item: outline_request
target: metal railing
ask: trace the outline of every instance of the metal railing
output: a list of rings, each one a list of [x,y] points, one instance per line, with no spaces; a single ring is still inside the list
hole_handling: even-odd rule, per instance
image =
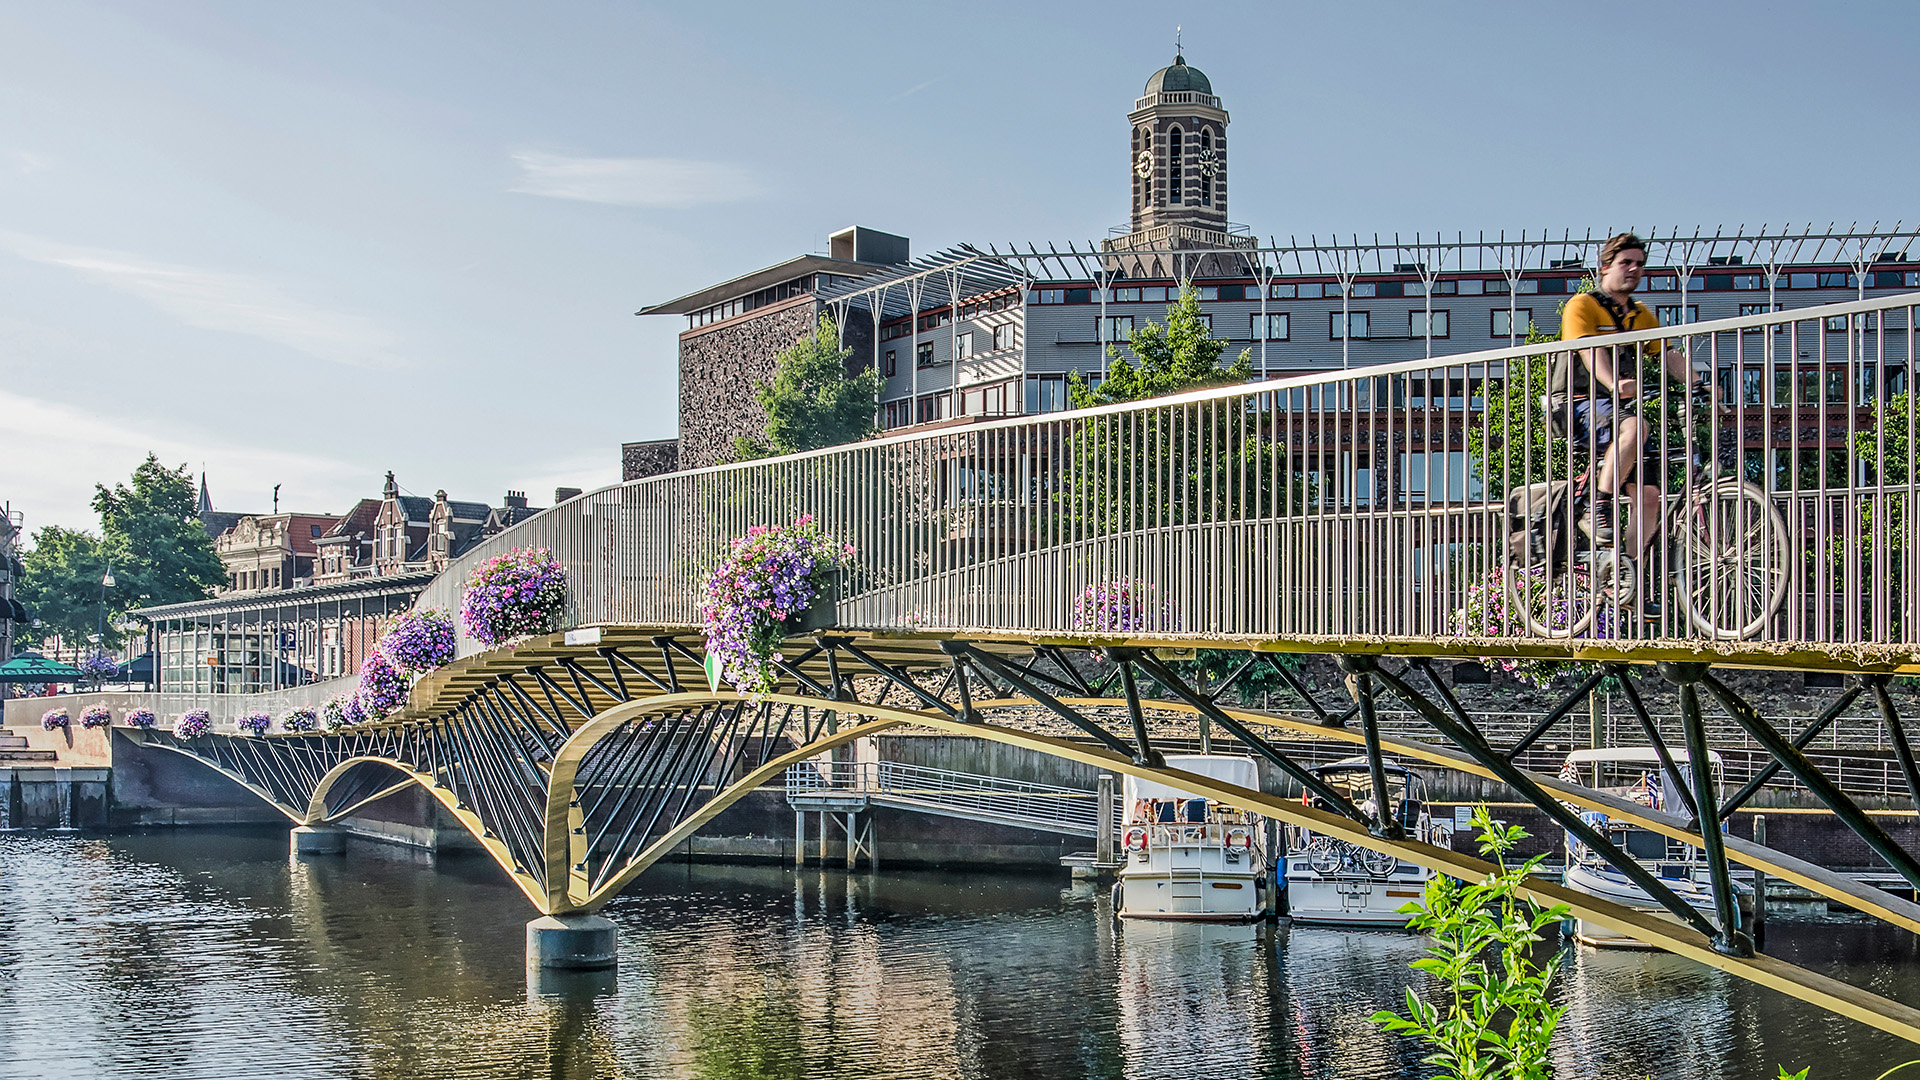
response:
[[[787,797],[838,795],[863,795],[875,803],[976,820],[1073,835],[1094,836],[1097,830],[1098,792],[882,760],[854,762],[807,762],[791,766],[784,775]]]
[[[1572,498],[1554,501],[1549,515],[1563,548],[1534,569],[1515,570],[1507,494],[1568,470],[1567,441],[1550,438],[1536,400],[1550,362],[1568,352],[1557,342],[1204,391],[1145,402],[1014,419],[632,481],[572,500],[483,542],[428,586],[419,603],[454,610],[472,567],[515,546],[549,547],[569,573],[568,627],[602,622],[697,626],[701,580],[747,528],[812,515],[826,531],[858,549],[838,614],[845,627],[1267,639],[1329,635],[1457,640],[1465,630],[1540,646],[1590,646],[1594,639],[1739,639],[1779,646],[1920,641],[1920,612],[1909,598],[1915,573],[1911,411],[1888,407],[1886,390],[1905,382],[1920,295],[1907,295],[1582,340],[1614,349],[1662,338],[1712,375],[1719,401],[1668,400],[1655,427],[1677,459],[1707,471],[1652,466],[1665,510],[1650,555],[1628,573],[1579,527]],[[1473,600],[1519,606],[1499,583],[1531,576],[1539,620],[1473,618]],[[1554,624],[1554,604],[1600,612],[1585,629]],[[1590,399],[1625,409],[1631,402],[1589,382]],[[1858,451],[1870,445],[1886,467],[1869,470]]]

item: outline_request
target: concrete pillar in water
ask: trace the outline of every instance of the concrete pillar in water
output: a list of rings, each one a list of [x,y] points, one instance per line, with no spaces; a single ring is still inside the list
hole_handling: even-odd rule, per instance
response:
[[[584,913],[542,916],[526,925],[526,964],[529,969],[562,969],[585,970],[612,968],[617,962],[615,924],[603,917]]]
[[[290,853],[295,856],[343,853],[345,848],[345,833],[336,827],[326,826],[303,826],[295,826],[290,835]]]
[[[1115,863],[1115,844],[1118,828],[1114,812],[1114,777],[1110,774],[1100,774],[1097,783],[1095,864],[1104,870]]]

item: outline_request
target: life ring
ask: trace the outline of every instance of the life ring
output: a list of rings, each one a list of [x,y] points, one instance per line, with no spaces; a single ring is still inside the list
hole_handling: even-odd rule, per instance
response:
[[[1124,845],[1130,851],[1144,851],[1147,847],[1147,832],[1143,829],[1131,829],[1125,834]]]
[[[1228,832],[1226,840],[1226,847],[1238,846],[1250,851],[1253,845],[1252,835],[1248,830],[1237,828]]]

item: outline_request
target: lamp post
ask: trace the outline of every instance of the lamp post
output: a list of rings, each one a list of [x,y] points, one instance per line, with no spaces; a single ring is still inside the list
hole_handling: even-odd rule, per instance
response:
[[[107,590],[115,586],[115,580],[111,571],[111,563],[109,559],[106,571],[101,580],[101,592],[98,613],[96,640],[103,656],[105,652],[104,625],[104,608]],[[100,683],[104,684],[104,676],[98,676]]]

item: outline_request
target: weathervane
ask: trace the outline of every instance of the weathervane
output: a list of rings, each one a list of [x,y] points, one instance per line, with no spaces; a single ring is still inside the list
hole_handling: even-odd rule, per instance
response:
[[[1184,55],[1181,43],[1182,33],[1182,26],[1176,25],[1176,56]]]

